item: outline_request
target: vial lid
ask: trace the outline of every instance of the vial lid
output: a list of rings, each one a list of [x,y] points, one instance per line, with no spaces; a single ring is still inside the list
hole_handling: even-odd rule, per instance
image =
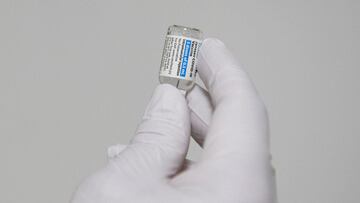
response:
[[[187,27],[179,25],[173,25],[168,27],[167,35],[174,35],[187,37],[201,40],[203,39],[203,35],[202,31],[196,28]]]

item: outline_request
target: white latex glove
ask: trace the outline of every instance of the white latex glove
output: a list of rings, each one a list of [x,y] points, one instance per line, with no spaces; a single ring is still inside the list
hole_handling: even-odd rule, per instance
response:
[[[237,63],[222,42],[216,39],[206,39],[202,45],[199,57],[198,72],[210,93],[197,86],[185,98],[175,87],[164,84],[157,87],[134,137],[129,145],[125,146],[118,145],[109,149],[109,161],[106,167],[86,179],[81,185],[73,198],[72,203],[161,202],[167,203],[178,202],[210,202],[229,203],[233,202],[248,203],[270,203],[275,202],[275,189],[274,176],[270,161],[268,130],[268,121],[266,109],[247,74]],[[190,133],[204,149],[200,162],[189,164],[185,159],[189,144]]]

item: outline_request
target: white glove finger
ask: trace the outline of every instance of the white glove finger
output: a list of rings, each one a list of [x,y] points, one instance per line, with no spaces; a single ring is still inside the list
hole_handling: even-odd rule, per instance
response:
[[[199,55],[198,73],[209,91],[210,96],[214,107],[213,117],[205,140],[203,157],[196,169],[195,176],[206,177],[213,182],[208,185],[223,194],[245,202],[271,202],[273,191],[272,178],[268,138],[268,121],[266,109],[249,77],[232,56],[232,55],[221,41],[216,39],[207,39],[203,42]]]
[[[193,89],[187,93],[186,97],[190,111],[191,127],[191,134],[195,141],[202,147],[206,136],[211,119],[212,115],[213,107],[211,103],[210,97],[207,91],[196,84]]]
[[[126,148],[114,161],[117,164],[126,165],[125,170],[129,169],[129,173],[141,173],[141,175],[147,174],[151,177],[158,177],[156,176],[167,177],[176,173],[182,165],[189,145],[190,131],[190,123],[189,110],[185,99],[178,89],[170,85],[164,84],[157,87],[149,104],[146,110],[141,123],[138,127],[136,134],[129,145]]]
[[[200,53],[198,70],[200,75],[208,89],[215,108],[212,121],[206,141],[204,158],[217,158],[220,154],[221,156],[228,155],[236,160],[229,159],[230,162],[248,159],[254,160],[253,155],[260,156],[266,156],[268,159],[268,122],[266,110],[263,104],[246,72],[240,67],[232,55],[221,41],[216,39],[208,39],[203,42]]]

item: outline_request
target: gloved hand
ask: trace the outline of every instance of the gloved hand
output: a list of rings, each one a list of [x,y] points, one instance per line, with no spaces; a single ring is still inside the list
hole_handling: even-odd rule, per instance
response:
[[[110,158],[107,166],[85,180],[74,195],[72,202],[77,203],[162,202],[166,203],[181,202],[209,202],[229,203],[233,202],[250,203],[270,203],[275,202],[275,189],[274,176],[270,161],[268,130],[268,121],[266,109],[247,74],[237,63],[222,42],[216,39],[207,39],[203,42],[199,56],[198,72],[209,92],[196,85],[185,97],[173,86],[164,84],[157,87],[134,137],[128,146],[119,145],[109,149]],[[185,160],[189,144],[190,133],[204,149],[201,160],[196,163],[191,163]]]

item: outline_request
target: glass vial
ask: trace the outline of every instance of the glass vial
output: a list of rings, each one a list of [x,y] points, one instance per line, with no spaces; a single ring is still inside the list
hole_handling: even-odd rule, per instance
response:
[[[203,37],[203,33],[199,30],[195,28],[191,28],[177,25],[171,25],[168,29],[165,41],[162,57],[160,69],[160,73],[159,77],[160,83],[167,83],[173,85],[179,89],[186,91],[191,89],[195,83],[197,68],[196,66],[198,53]]]

